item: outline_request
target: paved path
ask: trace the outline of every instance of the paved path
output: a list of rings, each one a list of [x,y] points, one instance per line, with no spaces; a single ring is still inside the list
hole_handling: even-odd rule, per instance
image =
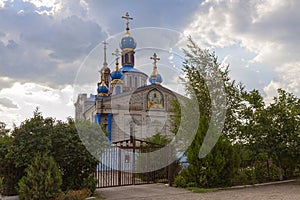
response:
[[[200,194],[190,192],[184,189],[170,187],[160,184],[143,185],[133,186],[126,186],[122,187],[108,188],[98,189],[98,191],[105,196],[107,200],[127,200],[131,199],[135,200],[139,199],[156,200],[300,200],[300,182],[294,182],[292,183],[288,183],[272,185],[252,187],[239,189],[222,190],[217,192]]]

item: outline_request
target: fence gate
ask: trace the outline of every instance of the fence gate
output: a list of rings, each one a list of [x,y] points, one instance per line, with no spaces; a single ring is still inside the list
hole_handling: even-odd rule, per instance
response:
[[[139,159],[139,154],[154,151],[164,146],[133,138],[131,139],[125,140],[112,143],[111,148],[107,149],[102,153],[101,160],[97,167],[97,170],[95,176],[97,180],[97,187],[99,188],[119,186],[131,185],[144,184],[148,184],[158,182],[166,182],[172,185],[172,169],[171,165],[162,169],[156,171],[143,173],[133,173],[135,168],[141,166],[147,166],[150,161],[150,159],[143,160]]]

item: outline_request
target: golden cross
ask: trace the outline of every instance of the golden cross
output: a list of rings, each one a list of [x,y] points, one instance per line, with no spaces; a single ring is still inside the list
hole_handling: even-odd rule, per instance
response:
[[[118,61],[121,54],[120,53],[119,49],[116,49],[115,52],[114,52],[111,54],[116,56],[116,71],[118,71],[119,70],[118,63],[119,65]]]
[[[156,53],[154,53],[152,58],[151,56],[150,59],[154,60],[154,65],[156,66],[157,61],[161,59],[159,58],[158,58]]]
[[[129,33],[129,20],[133,20],[133,18],[129,16],[128,12],[126,12],[125,16],[122,16],[122,19],[126,19],[127,20],[126,25],[127,36]]]
[[[154,60],[153,65],[154,63],[153,69],[153,73],[152,71],[151,77],[156,77],[158,72],[157,73],[157,68],[156,64],[159,59],[160,61],[160,58],[158,58],[156,53],[154,53],[152,58],[151,56],[150,59]]]
[[[114,52],[111,54],[116,56],[116,59],[119,59],[120,55],[121,55],[119,49],[116,49],[115,52]]]

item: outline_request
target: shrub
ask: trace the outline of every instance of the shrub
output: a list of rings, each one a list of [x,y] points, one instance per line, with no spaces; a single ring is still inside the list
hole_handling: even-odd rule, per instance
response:
[[[279,169],[276,165],[272,164],[269,167],[269,172],[268,174],[268,169],[266,163],[264,162],[258,162],[256,163],[255,164],[255,170],[254,170],[257,181],[262,182],[277,180],[279,176]]]
[[[187,187],[187,182],[184,176],[180,175],[179,175],[175,178],[174,183],[174,184],[177,188],[178,187],[184,188]]]
[[[90,174],[87,178],[84,179],[83,183],[83,187],[84,189],[88,189],[90,191],[91,195],[94,194],[94,193],[96,189],[97,183],[97,179],[94,178],[94,174]]]
[[[65,193],[61,193],[55,200],[83,200],[88,197],[92,194],[89,189],[83,189],[81,190],[69,190]]]
[[[45,155],[37,154],[34,158],[32,162],[25,171],[26,175],[22,177],[18,184],[19,200],[45,200],[54,199],[61,191],[62,178],[58,166],[53,157],[49,157]]]
[[[250,184],[250,185],[258,183],[257,179],[256,181],[255,173],[255,169],[253,168],[247,167],[249,168],[245,168],[241,170],[239,170],[235,177],[234,184],[235,185],[246,185]]]
[[[190,182],[186,184],[186,187],[197,187],[197,184],[194,182]]]

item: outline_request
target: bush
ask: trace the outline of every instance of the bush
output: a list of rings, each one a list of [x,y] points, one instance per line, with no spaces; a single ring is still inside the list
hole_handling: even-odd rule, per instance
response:
[[[174,185],[177,187],[186,188],[187,186],[187,182],[184,176],[180,175],[178,175],[175,179],[174,181]]]
[[[91,195],[94,194],[94,193],[96,189],[97,183],[97,179],[94,178],[94,174],[90,174],[87,178],[84,179],[83,183],[83,187],[84,189],[88,189],[90,191]]]
[[[197,187],[197,184],[194,182],[190,182],[186,184],[186,187]]]
[[[34,158],[32,162],[25,171],[26,175],[22,177],[18,184],[19,200],[46,200],[53,199],[62,191],[60,190],[62,183],[62,178],[58,166],[53,157],[49,157],[45,155],[37,154]]]
[[[88,197],[92,195],[92,194],[89,189],[84,189],[80,190],[70,190],[65,193],[61,193],[55,200],[83,200]]]
[[[270,164],[269,169],[269,174],[268,171],[267,164],[264,162],[258,162],[256,163],[255,164],[255,174],[257,181],[261,182],[272,181],[277,180],[279,177],[279,169],[276,165],[272,164]]]
[[[235,177],[234,181],[234,185],[248,185],[248,184],[250,185],[258,183],[257,179],[256,181],[255,173],[255,169],[253,168],[244,168],[246,169],[239,170]]]

